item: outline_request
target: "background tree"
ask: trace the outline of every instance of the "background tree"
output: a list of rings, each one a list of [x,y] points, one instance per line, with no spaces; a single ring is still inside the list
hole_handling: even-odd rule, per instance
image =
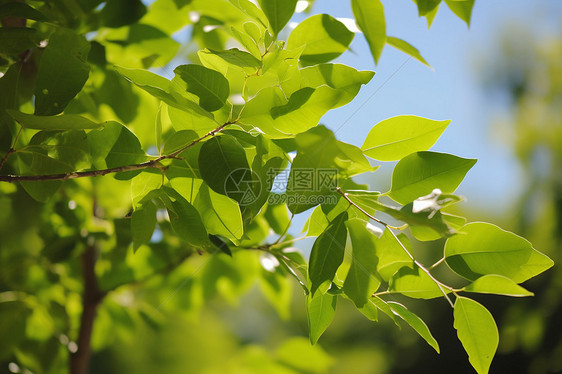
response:
[[[424,322],[398,300],[439,298],[454,316],[454,327],[474,369],[487,373],[498,343],[497,327],[488,310],[469,295],[483,293],[524,296],[532,295],[518,284],[552,267],[552,261],[519,236],[485,223],[466,224],[466,219],[441,211],[463,199],[453,194],[475,160],[429,151],[450,122],[403,115],[380,122],[368,133],[361,148],[337,140],[333,132],[318,123],[325,112],[349,103],[375,73],[329,62],[347,50],[355,32],[328,14],[311,16],[299,24],[283,42],[279,37],[297,7],[297,1],[262,0],[257,5],[245,0],[156,1],[147,8],[141,1],[89,2],[6,2],[1,5],[0,51],[4,73],[0,79],[1,183],[1,304],[3,344],[1,357],[12,371],[55,372],[87,373],[92,349],[101,353],[114,342],[140,337],[147,351],[158,350],[151,341],[174,315],[194,314],[217,295],[237,301],[256,280],[281,316],[287,316],[293,284],[304,290],[310,343],[316,343],[333,319],[336,305],[346,299],[372,322],[381,313],[410,325],[438,353],[440,347]],[[298,338],[282,344],[274,354],[258,348],[245,349],[227,366],[263,372],[322,371],[330,364],[325,352]],[[351,7],[376,63],[386,43],[427,64],[417,50],[405,41],[387,35],[383,5],[378,1],[352,0]],[[175,66],[172,80],[147,70],[169,65],[181,46],[170,36],[190,22],[198,52],[188,53],[191,63]],[[377,170],[366,157],[380,161],[397,161],[390,190],[382,194],[352,180],[353,176]],[[294,215],[313,209],[304,232],[315,239],[308,263],[292,246],[297,239],[287,233]],[[442,240],[445,252],[422,262],[413,253],[411,241]],[[473,1],[445,1],[447,7],[469,24]],[[441,1],[417,1],[418,11],[431,23]],[[197,350],[187,344],[154,365],[173,365],[184,352]],[[214,370],[181,359],[193,371]],[[131,362],[120,371],[150,370]],[[139,320],[153,328],[133,335]],[[197,356],[218,350],[215,340]],[[383,212],[396,227],[374,216],[375,212]],[[285,174],[285,187],[276,191]],[[410,236],[396,232],[408,229]]]

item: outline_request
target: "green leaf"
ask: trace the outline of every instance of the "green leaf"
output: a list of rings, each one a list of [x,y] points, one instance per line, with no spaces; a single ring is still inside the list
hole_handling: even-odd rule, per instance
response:
[[[396,273],[390,281],[389,290],[394,292],[398,292],[406,296],[413,298],[426,299],[430,299],[443,296],[443,293],[438,285],[423,271],[416,265],[413,269],[407,268],[403,268]],[[448,289],[443,289],[448,293]]]
[[[208,237],[211,243],[215,246],[222,252],[226,254],[231,257],[232,257],[232,252],[229,246],[227,241],[218,236],[209,233]]]
[[[84,37],[66,28],[58,27],[51,36],[39,62],[35,87],[35,115],[54,115],[62,112],[66,106],[76,95],[81,90],[88,78],[90,69],[87,60],[90,45]]]
[[[199,96],[199,105],[209,111],[214,111],[223,107],[229,95],[230,90],[228,80],[220,73],[214,70],[198,65],[189,64],[187,65],[180,65],[173,70],[187,85],[187,91]]]
[[[489,368],[499,343],[499,336],[497,327],[493,318],[489,311],[484,306],[473,300],[459,296],[456,300],[454,308],[454,326],[457,331],[458,337],[469,356],[469,360],[476,371],[480,374],[488,373]]]
[[[311,282],[311,294],[314,295],[319,286],[326,281],[332,281],[338,268],[343,261],[347,236],[347,231],[345,223],[348,217],[347,212],[343,212],[336,217],[325,230],[316,240],[311,251],[309,263],[309,274]]]
[[[53,116],[38,116],[19,112],[15,110],[7,109],[8,114],[13,118],[24,128],[42,130],[62,130],[85,129],[93,129],[98,128],[104,125],[104,123],[96,123],[82,116],[74,114],[65,114]]]
[[[290,221],[287,208],[285,204],[278,204],[274,205],[268,204],[264,215],[270,226],[274,231],[276,233],[280,235],[284,233],[286,228],[290,223]]]
[[[248,0],[230,0],[231,3],[244,12],[244,14],[250,16],[253,20],[258,21],[261,26],[266,27],[268,22],[268,20],[262,10],[258,8],[256,3],[252,1]],[[254,23],[252,22],[245,22],[244,25],[245,26],[249,23]],[[243,28],[247,29],[246,27]]]
[[[437,227],[418,225],[411,225],[410,230],[412,234],[417,240],[424,241],[430,241],[437,240],[444,237],[448,237],[457,232],[466,224],[466,218],[441,212],[437,212],[431,219],[427,220],[431,222],[443,222],[444,226],[439,223],[439,228]],[[414,214],[427,215],[427,212],[414,213]]]
[[[48,21],[44,14],[32,7],[27,4],[14,1],[0,5],[0,19],[9,18],[23,18],[31,20],[40,21]]]
[[[437,140],[450,123],[450,120],[442,121],[436,121],[420,117],[409,115],[404,115],[393,117],[380,122],[373,127],[367,136],[364,143],[361,148],[366,155],[374,159],[382,161],[392,161],[399,160],[410,154],[415,152],[428,150]]]
[[[65,132],[43,131],[39,132],[34,135],[27,146],[17,151],[19,174],[24,175],[57,174],[71,172],[90,167],[91,162],[86,135],[83,131],[74,130]],[[62,181],[33,181],[31,182],[21,182],[21,184],[28,194],[38,201],[47,202],[63,183]]]
[[[36,29],[23,27],[13,28],[8,28],[0,27],[0,54],[15,55],[37,46],[38,38]]]
[[[194,246],[203,249],[209,248],[209,241],[206,229],[197,210],[178,193],[171,188],[167,188],[166,192],[171,199],[170,203],[167,207],[171,225],[175,233],[182,239]]]
[[[179,154],[177,159],[174,159],[166,171],[166,177],[171,181],[172,185],[179,179],[182,179],[181,183],[184,183],[183,179],[197,178],[202,183],[199,167],[199,162],[198,160],[200,151],[202,147],[202,143],[198,143]],[[184,197],[186,196],[183,192],[178,190]],[[178,134],[184,131],[190,131],[188,130],[183,130],[175,134]],[[190,185],[189,188],[193,189],[194,187]],[[190,201],[192,199],[185,197]]]
[[[334,317],[337,303],[337,297],[328,293],[324,294],[320,292],[313,296],[312,293],[307,296],[307,311],[310,342],[314,345],[331,323]]]
[[[260,182],[253,185],[254,193],[256,197],[255,201],[248,206],[245,213],[252,216],[257,214],[268,200],[275,181],[275,177],[286,168],[285,153],[279,147],[269,140],[260,135],[257,137],[256,150],[256,155],[252,162],[252,177]],[[282,208],[287,208],[284,204]]]
[[[371,321],[377,322],[378,320],[378,309],[370,298],[369,298],[366,303],[362,306],[357,308],[365,317]]]
[[[234,48],[224,51],[218,51],[210,49],[206,49],[198,52],[199,55],[208,56],[213,56],[223,61],[228,67],[228,64],[236,66],[242,68],[250,68],[257,69],[262,66],[262,62],[248,52],[242,51],[236,48]]]
[[[114,65],[114,69],[126,79],[156,98],[175,108],[181,109],[192,113],[196,108],[200,108],[198,113],[212,118],[212,115],[197,105],[192,99],[196,98],[195,96],[183,91],[182,88],[186,88],[178,84],[180,82],[173,82],[161,76],[144,69],[130,69]],[[188,109],[184,107],[189,106]]]
[[[160,100],[162,100],[171,105],[176,104],[176,100],[170,93],[170,86],[171,82],[167,79],[161,76],[144,69],[130,69],[119,66],[114,66],[115,70],[128,80]]]
[[[134,209],[139,208],[139,203],[144,204],[144,201],[147,196],[153,196],[150,198],[156,198],[152,195],[156,195],[161,187],[164,181],[161,171],[157,169],[150,168],[144,170],[131,180],[131,197]]]
[[[363,32],[368,43],[373,57],[376,63],[377,63],[386,42],[386,27],[383,3],[379,0],[352,0],[351,3],[354,16],[359,27]]]
[[[436,6],[433,10],[429,12],[425,15],[428,25],[428,29],[430,28],[437,13],[439,9],[439,6]]]
[[[220,235],[234,242],[242,238],[244,231],[242,216],[238,204],[233,200],[226,196],[217,193],[210,189],[204,184],[200,186],[198,194],[193,203],[200,213],[204,224],[210,234]]]
[[[369,299],[369,304],[370,304],[376,307],[377,309],[381,311],[394,321],[395,324],[399,327],[400,327],[399,321],[396,315],[393,311],[388,303],[379,297],[378,296],[374,296]]]
[[[288,208],[293,213],[300,213],[317,205],[325,199],[329,201],[328,197],[332,196],[339,200],[339,195],[334,191],[338,184],[338,179],[355,175],[374,170],[358,148],[349,144],[337,141],[333,132],[321,124],[297,136],[295,140],[299,147],[297,155],[292,163],[287,189],[287,194],[289,199]]]
[[[174,106],[168,106],[168,115],[173,128],[177,131],[188,130],[196,132],[200,137],[219,127],[219,123],[215,120],[213,116],[195,103],[190,101],[184,101],[189,104],[179,109]]]
[[[414,2],[416,2],[418,9],[418,13],[420,17],[425,16],[433,11],[438,7],[441,2],[441,0],[414,0]]]
[[[328,87],[322,87],[313,91],[309,97],[299,99],[300,105],[295,105],[288,107],[284,107],[288,110],[282,110],[278,109],[277,116],[273,117],[272,108],[282,108],[287,105],[291,98],[287,99],[283,91],[278,87],[269,87],[263,89],[253,98],[246,104],[239,121],[239,123],[252,126],[258,128],[267,136],[273,138],[281,138],[290,137],[307,130],[317,125],[321,118],[328,110],[333,109],[331,105],[334,100],[333,90]]]
[[[349,45],[353,39],[354,35],[344,24],[327,14],[319,14],[310,17],[299,23],[289,36],[287,44],[287,49],[295,49],[304,46],[300,61],[303,66],[327,62],[332,60],[340,55],[348,49]]]
[[[469,27],[470,25],[472,11],[473,5],[474,7],[475,0],[445,0],[445,2],[451,11],[464,21],[465,21]]]
[[[306,232],[306,236],[319,236],[329,224],[329,222],[326,216],[322,210],[321,206],[317,206],[312,212],[306,222],[303,228],[303,232]]]
[[[305,68],[300,70],[300,76],[301,84],[305,86],[317,88],[324,85],[337,90],[339,97],[334,107],[340,107],[350,102],[358,93],[362,85],[369,83],[375,73],[371,71],[359,71],[346,65],[338,64],[320,64]]]
[[[377,252],[376,254],[378,259],[377,270],[383,279],[388,282],[396,272],[405,267],[413,270],[414,265],[412,260],[405,252],[387,228],[381,237],[376,240],[375,245]],[[407,249],[411,250],[408,238],[403,234],[399,234],[398,238]]]
[[[186,91],[181,92],[179,87],[175,87],[175,84],[163,77],[146,70],[136,69],[129,69],[121,67],[115,67],[116,70],[128,80],[153,96],[169,105],[168,112],[172,124],[176,130],[186,130],[188,129],[196,131],[201,130],[204,134],[220,125],[215,121],[212,114],[208,112],[195,103]]]
[[[126,127],[116,122],[107,122],[104,128],[92,131],[88,133],[88,141],[92,155],[93,163],[99,169],[131,165],[146,161],[148,157],[142,149],[139,139]],[[116,175],[116,179],[129,179],[141,171],[132,171],[121,173]]]
[[[19,108],[20,102],[18,95],[8,95],[4,94],[0,96],[0,146],[1,150],[0,153],[6,152],[12,145],[12,139],[15,135],[15,132],[9,130],[15,128],[14,120],[6,113],[6,109],[12,109]],[[20,67],[16,64],[12,64],[0,79],[0,92],[21,92]]]
[[[149,9],[146,15],[141,20],[142,23],[148,25],[158,28],[167,34],[172,35],[190,23],[189,16],[190,6],[191,0],[182,1],[174,0],[156,0],[149,5]]]
[[[448,154],[432,152],[416,152],[400,160],[393,171],[392,180],[392,186],[389,195],[392,199],[402,204],[406,204],[413,201],[419,197],[427,195],[435,189],[439,189],[444,193],[453,193],[462,181],[467,173],[478,160],[472,159],[466,159]]]
[[[146,12],[146,6],[139,0],[127,0],[125,1],[110,1],[104,6],[99,15],[101,23],[105,26],[108,27],[116,28],[134,23],[144,16]]]
[[[256,44],[260,44],[260,41],[265,43],[265,34],[266,30],[262,30],[262,28],[257,24],[253,22],[245,22],[243,25],[244,30],[251,38]],[[265,22],[262,23],[263,26],[266,26],[267,22],[267,20],[264,16]],[[248,3],[250,3],[248,0]]]
[[[172,134],[166,141],[163,148],[163,154],[170,154],[179,150],[187,145],[191,144],[198,138],[198,134],[196,132],[189,130],[181,130]]]
[[[302,105],[294,106],[294,110],[284,111],[282,115],[273,118],[271,108],[285,106],[292,97],[287,95],[283,89],[276,87],[279,83],[271,84],[261,90],[246,105],[239,121],[242,124],[253,126],[262,130],[270,138],[286,138],[305,131],[317,125],[321,118],[328,110],[339,107],[349,102],[358,92],[362,84],[366,84],[373,76],[372,72],[359,72],[354,69],[340,65],[324,64],[326,65],[315,66],[302,70],[302,80],[295,89],[288,91],[292,94],[302,88],[301,83],[315,89],[307,100],[296,100]]]
[[[77,130],[70,130],[68,131],[40,131],[33,136],[26,147],[22,148],[21,151],[26,152],[32,152],[47,157],[64,165],[69,169],[73,171],[89,168],[91,164],[90,152],[85,131]],[[43,163],[45,158],[37,165],[32,165],[32,169],[38,174],[45,172]]]
[[[237,140],[230,136],[223,135],[212,138],[205,142],[201,148],[198,160],[200,173],[204,181],[217,193],[228,196],[242,204],[251,204],[257,198],[254,193],[254,184],[259,183],[250,169],[246,156],[245,150]]]
[[[245,32],[233,27],[230,28],[234,38],[240,42],[246,49],[249,53],[257,59],[257,58],[261,57],[261,53],[259,48],[255,41]]]
[[[269,21],[271,28],[274,37],[278,36],[277,35],[290,20],[295,10],[297,0],[258,0],[260,6]]]
[[[277,258],[281,265],[283,265],[301,286],[305,294],[308,295],[309,293],[306,283],[308,278],[308,268],[307,263],[302,254],[299,250],[294,247],[288,247],[283,249],[281,255],[276,255]],[[300,279],[301,276],[303,280]]]
[[[134,211],[131,216],[131,230],[135,250],[139,248],[142,245],[150,241],[156,226],[156,216],[157,208],[152,201],[147,201],[139,208]]]
[[[376,237],[366,228],[367,223],[360,219],[352,219],[345,222],[351,239],[352,247],[352,262],[343,285],[343,290],[347,296],[351,299],[358,308],[364,306],[370,296],[377,290],[381,283],[379,277],[377,269],[378,259],[376,255],[375,240]]]
[[[461,276],[473,281],[486,274],[495,274],[507,277],[519,284],[543,272],[553,266],[553,261],[545,255],[533,248],[531,243],[519,236],[491,224],[478,222],[468,224],[460,229],[463,234],[449,238],[445,244],[445,251],[446,262],[451,269]]]
[[[98,91],[94,93],[96,102],[91,105],[97,105],[104,103],[111,107],[120,120],[126,123],[132,122],[141,110],[139,109],[140,99],[133,85],[128,82],[115,70],[107,70],[102,84]],[[93,51],[89,52],[91,56]]]
[[[394,37],[388,36],[386,43],[391,46],[403,52],[424,64],[425,65],[431,68],[427,61],[423,58],[417,49],[407,42],[401,39]]]
[[[271,116],[274,120],[277,118],[297,110],[303,106],[311,97],[315,90],[314,88],[309,87],[305,87],[296,91],[290,96],[288,101],[286,104],[273,107],[270,111]]]
[[[492,294],[521,297],[529,296],[533,296],[533,293],[516,284],[514,281],[506,277],[499,275],[491,274],[489,275],[484,275],[469,285],[464,287],[463,290],[468,292]]]
[[[437,353],[440,353],[439,345],[431,333],[428,327],[422,319],[418,316],[412,312],[408,310],[405,306],[396,302],[389,301],[388,304],[394,313],[404,320],[407,323],[432,347],[434,348]]]
[[[29,182],[21,182],[21,185],[30,196],[37,201],[42,202],[47,202],[58,190],[63,183],[62,181],[33,181]],[[19,175],[29,175],[34,174],[31,170],[31,165],[38,162],[36,153],[30,153],[18,152],[17,156]],[[46,158],[41,161],[42,166],[41,168],[42,172],[51,173],[63,173],[73,171],[69,168],[65,167],[57,162],[52,162],[51,158]]]
[[[170,177],[167,171],[166,176],[170,182],[171,187],[189,202],[194,204],[200,189],[204,184],[204,180],[191,176],[187,177],[174,175]]]
[[[120,66],[124,66],[132,68],[142,68],[147,69],[151,67],[162,67],[169,63],[172,58],[177,54],[180,44],[160,29],[160,24],[156,27],[142,23],[134,23],[127,26],[115,29],[104,29],[103,37],[106,42],[104,42],[108,61],[118,62]]]

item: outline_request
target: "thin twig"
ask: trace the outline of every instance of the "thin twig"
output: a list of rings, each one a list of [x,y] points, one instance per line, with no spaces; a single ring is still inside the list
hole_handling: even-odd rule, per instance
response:
[[[136,164],[116,167],[98,170],[85,171],[43,175],[0,175],[0,182],[9,182],[9,183],[25,181],[38,181],[61,180],[66,180],[84,177],[92,177],[103,176],[107,174],[129,171],[140,170],[148,168],[157,168],[162,170],[166,169],[159,163],[163,160],[176,158],[179,154],[207,138],[215,135],[223,130],[228,125],[233,123],[231,122],[226,122],[226,123],[188,144],[174,152],[167,155],[162,155],[155,159]],[[16,152],[14,149],[12,153]]]
[[[336,189],[338,193],[344,197],[349,203],[359,210],[368,217],[373,220],[386,227],[394,229],[401,230],[405,227],[403,226],[400,227],[392,226],[381,220],[373,216],[367,212],[365,210],[349,199],[348,194],[343,192],[340,187],[337,187]]]
[[[374,217],[358,206],[352,201],[348,197],[346,193],[344,193],[338,186],[337,192],[345,198],[350,204],[354,206],[358,209],[368,217],[383,225],[393,236],[400,246],[416,265],[429,276],[431,280],[435,282],[446,299],[454,309],[454,305],[444,288],[454,291],[452,287],[447,286],[435,278],[431,273],[425,266],[415,259],[413,255],[410,252],[404,245],[397,236],[392,230],[392,229],[396,227],[391,226],[385,222]]]
[[[0,163],[0,171],[10,156],[11,154],[15,153],[15,147],[23,128],[21,126],[15,138],[14,139],[12,146],[10,148],[2,159]]]

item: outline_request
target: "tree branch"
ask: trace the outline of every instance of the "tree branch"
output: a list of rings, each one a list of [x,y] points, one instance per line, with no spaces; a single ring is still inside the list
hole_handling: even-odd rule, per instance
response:
[[[170,154],[160,156],[155,159],[137,164],[116,167],[99,170],[84,171],[42,175],[0,175],[0,182],[7,182],[11,183],[25,181],[36,181],[65,180],[87,177],[92,177],[103,176],[107,174],[129,171],[140,170],[151,168],[157,168],[162,169],[163,167],[159,164],[162,160],[175,158],[184,151],[209,137],[213,136],[224,129],[228,125],[234,122],[226,122],[226,123],[213,130],[176,151]],[[5,157],[2,163],[3,164],[9,155],[15,152],[12,148]]]

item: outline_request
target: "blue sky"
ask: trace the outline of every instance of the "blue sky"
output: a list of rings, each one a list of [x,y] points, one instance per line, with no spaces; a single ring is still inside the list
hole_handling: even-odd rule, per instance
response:
[[[383,0],[387,22],[387,34],[401,38],[413,44],[433,67],[432,70],[391,47],[386,47],[376,68],[363,37],[358,33],[351,46],[354,52],[342,55],[337,61],[362,70],[375,70],[377,74],[369,84],[363,88],[356,100],[347,106],[328,113],[321,121],[335,131],[338,139],[360,146],[369,129],[383,119],[403,114],[411,114],[434,119],[451,119],[452,123],[432,150],[480,159],[459,188],[459,193],[468,197],[469,204],[497,212],[506,211],[521,191],[522,175],[511,149],[506,143],[492,136],[492,120],[501,103],[494,103],[481,87],[482,80],[476,66],[499,45],[500,34],[508,24],[519,24],[529,28],[540,28],[542,33],[554,32],[562,17],[562,1],[546,0],[512,0],[476,1],[470,28],[453,14],[443,3],[429,31],[425,18],[418,18],[416,8],[411,0]],[[349,1],[335,0],[316,0],[311,13],[328,13],[336,17],[352,17]],[[389,186],[392,165],[386,165],[370,177],[369,182],[383,191]],[[296,15],[295,21],[302,19],[304,15]]]

